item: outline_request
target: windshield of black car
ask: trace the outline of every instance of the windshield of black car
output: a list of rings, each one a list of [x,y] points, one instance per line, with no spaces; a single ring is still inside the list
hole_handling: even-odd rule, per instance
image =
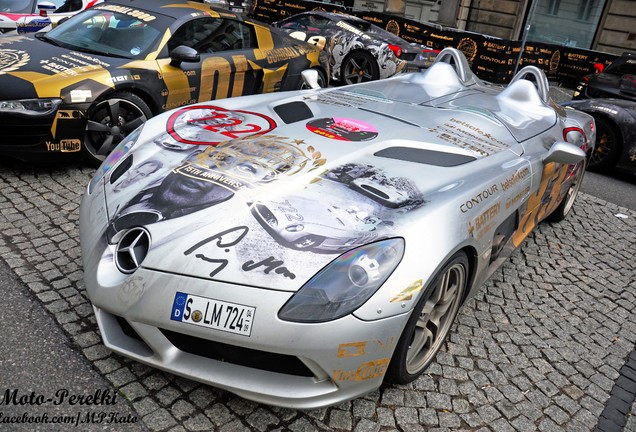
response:
[[[144,59],[147,54],[155,49],[158,41],[165,31],[174,22],[171,18],[151,12],[128,8],[123,12],[118,11],[119,6],[103,3],[71,18],[47,33],[46,39],[57,45],[70,49],[108,56],[121,57],[135,59]]]
[[[27,14],[34,13],[35,9],[35,0],[0,0],[0,12],[4,13],[8,13]]]

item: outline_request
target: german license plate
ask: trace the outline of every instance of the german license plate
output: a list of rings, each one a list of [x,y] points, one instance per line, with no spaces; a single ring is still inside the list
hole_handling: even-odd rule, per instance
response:
[[[171,315],[171,320],[178,321],[198,326],[210,328],[246,336],[251,336],[252,323],[255,313],[255,307],[226,302],[214,299],[178,292],[177,291],[173,304]]]

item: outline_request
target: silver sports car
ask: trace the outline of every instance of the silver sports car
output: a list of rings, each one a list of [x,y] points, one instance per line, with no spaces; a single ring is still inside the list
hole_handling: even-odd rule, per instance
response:
[[[558,107],[549,98],[546,76],[536,67],[524,67],[506,88],[485,84],[472,74],[461,52],[446,48],[428,71],[334,89],[319,89],[310,71],[304,75],[310,89],[286,94],[250,96],[188,106],[156,116],[127,137],[100,167],[87,189],[81,206],[80,227],[86,286],[105,344],[112,350],[143,363],[269,404],[297,408],[314,408],[338,403],[373,391],[384,381],[406,384],[424,372],[443,343],[462,303],[470,297],[544,218],[559,222],[572,208],[595,137],[593,119],[585,113]]]

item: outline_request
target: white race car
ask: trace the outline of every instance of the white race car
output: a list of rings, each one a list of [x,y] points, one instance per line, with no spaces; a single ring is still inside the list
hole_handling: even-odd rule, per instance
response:
[[[0,34],[11,35],[37,32],[50,30],[53,27],[60,21],[94,5],[104,0],[49,0],[45,1],[31,0],[0,0]]]

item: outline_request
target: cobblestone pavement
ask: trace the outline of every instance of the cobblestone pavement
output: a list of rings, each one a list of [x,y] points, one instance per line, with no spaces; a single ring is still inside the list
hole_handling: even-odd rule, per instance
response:
[[[463,309],[447,343],[425,375],[409,386],[386,386],[362,398],[327,409],[301,411],[271,407],[247,401],[232,394],[164,373],[112,354],[102,344],[83,285],[78,230],[79,199],[94,170],[76,165],[65,168],[34,168],[15,164],[0,166],[0,256],[37,297],[82,353],[130,402],[147,428],[157,431],[304,431],[327,430],[379,431],[458,430],[483,431],[594,431],[622,369],[636,345],[636,272],[634,268],[636,245],[636,213],[587,195],[581,195],[570,217],[558,225],[543,224]],[[635,410],[633,405],[624,430],[636,431]]]

